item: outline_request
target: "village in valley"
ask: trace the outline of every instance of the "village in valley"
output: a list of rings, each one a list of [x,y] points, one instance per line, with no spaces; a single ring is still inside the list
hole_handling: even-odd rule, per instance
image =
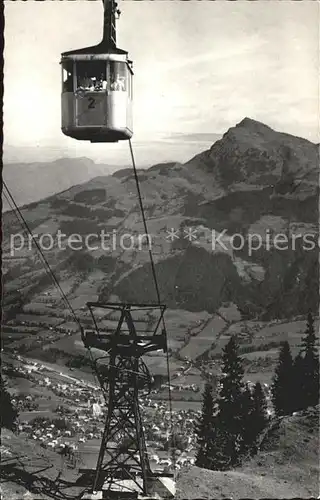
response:
[[[49,448],[61,455],[66,447],[71,449],[72,463],[76,467],[85,464],[87,459],[92,467],[97,457],[104,426],[106,405],[99,387],[83,380],[78,380],[71,376],[49,369],[42,363],[28,360],[17,354],[9,361],[9,357],[5,356],[8,364],[4,368],[3,373],[19,379],[23,378],[28,381],[29,394],[21,395],[18,387],[11,390],[13,403],[19,411],[19,420],[18,431],[21,436],[39,442],[43,448]],[[171,430],[170,410],[167,401],[152,398],[159,393],[159,389],[153,389],[150,394],[141,391],[139,401],[149,453],[149,458],[153,471],[170,469],[172,465],[172,460],[169,448],[169,437]],[[200,415],[200,410],[186,409],[172,410],[174,428],[179,449],[175,450],[176,458],[175,463],[177,470],[183,465],[194,465],[196,439],[194,432],[194,424],[196,417]],[[46,402],[40,394],[40,389],[45,395]],[[179,391],[179,384],[171,388]],[[51,409],[42,409],[49,405]]]
[[[18,383],[11,388],[12,402],[19,411],[19,422],[18,431],[22,436],[40,443],[43,448],[49,448],[64,457],[64,450],[69,449],[69,457],[74,467],[86,464],[93,467],[98,453],[105,422],[106,403],[98,383],[91,382],[75,378],[72,372],[64,367],[59,371],[59,367],[33,360],[12,352],[4,355],[4,364],[3,373]],[[145,390],[140,391],[139,400],[151,468],[155,471],[169,471],[173,469],[172,452],[170,445],[170,434],[174,428],[176,446],[174,464],[176,470],[195,463],[196,446],[195,421],[201,414],[201,403],[203,383],[190,362],[184,361],[179,368],[172,380],[170,388],[173,395],[189,394],[191,401],[177,401],[172,410],[172,422],[170,416],[170,410],[167,398],[168,383],[164,382],[158,387],[151,389],[150,393]],[[198,375],[198,383],[188,384],[178,381],[187,375]],[[21,379],[27,382],[28,389],[21,394]],[[264,387],[269,400],[269,385],[265,383]],[[198,394],[197,401],[192,400],[192,394]],[[273,413],[271,404],[268,412]]]
[[[37,359],[25,353],[21,343],[8,345],[6,352],[2,351],[3,368],[2,373],[6,380],[12,404],[18,415],[15,437],[25,450],[28,446],[34,446],[37,452],[27,460],[32,464],[37,462],[41,449],[46,459],[62,478],[71,473],[77,478],[81,470],[95,469],[105,425],[108,402],[108,392],[103,392],[91,369],[83,369]],[[219,388],[225,374],[221,370],[221,362],[215,353],[210,359],[204,360],[200,364],[186,357],[175,357],[171,366],[170,383],[164,375],[152,377],[152,387],[139,389],[139,404],[151,470],[156,474],[186,474],[186,470],[195,471],[199,465],[199,423],[204,417],[204,406],[208,387],[214,388],[215,397],[219,396]],[[278,422],[272,394],[270,362],[266,372],[260,371],[260,377],[269,382],[262,382],[261,386],[266,404],[265,417],[271,422]],[[9,464],[13,453],[11,436],[5,432],[1,449]],[[61,328],[56,333],[59,338],[58,343],[62,340],[76,342],[77,334],[70,331],[61,333]],[[256,374],[250,370],[245,373],[246,386],[252,393],[256,387],[256,380],[252,381],[249,377]],[[275,322],[273,326],[269,325],[270,329],[288,329],[287,323]],[[121,435],[118,441],[113,442],[114,446],[121,446]],[[48,335],[55,334],[55,327],[48,330]],[[300,413],[289,410],[293,418]],[[153,362],[161,360],[161,356],[154,356]],[[28,326],[15,324],[15,329]],[[228,346],[234,336],[229,336]],[[307,325],[301,321],[301,329]],[[171,397],[169,402],[168,395],[169,389]],[[309,322],[314,323],[310,315]],[[244,349],[243,361],[246,353]]]

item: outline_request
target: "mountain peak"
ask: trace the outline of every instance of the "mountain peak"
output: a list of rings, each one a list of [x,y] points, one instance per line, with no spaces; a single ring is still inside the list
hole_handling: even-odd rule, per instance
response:
[[[272,131],[273,129],[263,123],[248,117],[245,117],[241,122],[237,124],[235,128],[239,128],[240,127],[248,129],[251,131],[263,132],[268,131]]]
[[[308,183],[299,183],[299,196],[310,196],[311,192],[315,194],[315,189],[318,184],[318,174],[317,170],[318,158],[318,150],[316,145],[305,139],[288,134],[276,131],[269,126],[250,118],[246,117],[226,132],[221,139],[215,142],[208,151],[198,155],[188,162],[188,165],[197,166],[212,173],[217,184],[227,191],[246,189],[250,186],[256,189],[261,189],[269,185],[273,186],[279,182],[283,182],[288,175],[295,177],[297,182],[308,176]],[[288,194],[292,187],[288,181]]]
[[[234,141],[244,144],[250,145],[256,147],[259,143],[272,142],[276,141],[282,143],[285,138],[283,134],[276,131],[269,126],[263,123],[248,117],[246,117],[234,126],[230,127],[223,136],[221,140]]]

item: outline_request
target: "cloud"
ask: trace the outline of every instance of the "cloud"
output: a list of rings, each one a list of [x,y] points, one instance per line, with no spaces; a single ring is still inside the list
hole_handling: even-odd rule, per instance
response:
[[[207,133],[193,133],[185,134],[181,133],[177,133],[175,134],[171,134],[165,137],[164,136],[164,140],[168,140],[176,143],[183,142],[194,142],[201,143],[201,142],[213,144],[217,140],[221,138],[221,134]]]

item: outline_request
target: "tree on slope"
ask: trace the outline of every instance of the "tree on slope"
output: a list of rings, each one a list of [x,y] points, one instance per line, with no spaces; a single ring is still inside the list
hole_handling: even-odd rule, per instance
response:
[[[301,351],[295,358],[293,362],[293,370],[292,385],[294,388],[295,393],[295,397],[293,407],[293,411],[298,411],[303,409],[305,404],[304,399],[305,399],[304,392],[304,358]]]
[[[227,462],[232,466],[237,464],[240,456],[243,438],[243,392],[244,388],[243,377],[244,372],[241,359],[238,353],[238,346],[233,336],[224,348],[222,357],[223,363],[222,369],[223,373],[218,400],[218,415],[215,423],[216,433],[219,428],[219,435],[221,443],[219,446],[219,454],[223,456],[223,463]]]
[[[278,364],[276,367],[271,389],[272,393],[272,401],[274,406],[275,412],[277,416],[290,415],[294,409],[294,401],[295,397],[293,383],[293,362],[289,344],[286,340],[282,345],[280,349]]]
[[[242,394],[242,440],[241,453],[243,454],[248,452],[251,448],[253,444],[255,438],[253,425],[254,411],[255,410],[254,405],[253,395],[251,390],[248,384],[246,384]]]
[[[260,434],[267,425],[269,420],[267,412],[267,401],[261,385],[258,381],[252,389],[247,385],[243,393],[242,412],[243,410],[243,431],[242,454],[246,454],[249,452],[254,453],[256,449],[256,444]]]
[[[234,442],[225,421],[222,420],[219,415],[215,415],[213,419],[212,429],[208,437],[207,448],[208,455],[207,456],[207,468],[213,470],[228,470],[236,461],[234,458]]]
[[[1,399],[1,429],[6,428],[10,430],[16,430],[16,420],[18,416],[18,412],[14,407],[12,403],[10,394],[7,389],[7,385],[0,372]]]
[[[267,410],[267,403],[266,396],[264,392],[260,382],[257,382],[254,387],[253,392],[253,396],[254,416],[253,423],[255,428],[255,432],[257,436],[264,430],[267,425],[269,421]]]
[[[208,450],[209,436],[211,435],[212,431],[214,408],[214,401],[212,392],[213,390],[211,384],[206,384],[203,397],[202,412],[200,418],[196,421],[195,426],[195,431],[197,435],[197,442],[198,448],[196,458],[196,464],[197,466],[206,468],[208,465]]]
[[[302,381],[303,407],[314,406],[319,403],[319,354],[316,345],[317,339],[314,326],[314,320],[311,312],[309,312],[307,318],[307,326],[305,334],[302,340],[302,350],[304,354],[302,366],[303,365]]]

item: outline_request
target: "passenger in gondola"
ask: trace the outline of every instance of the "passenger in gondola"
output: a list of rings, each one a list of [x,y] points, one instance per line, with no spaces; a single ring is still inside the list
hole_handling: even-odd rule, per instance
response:
[[[110,85],[110,89],[113,91],[117,90],[116,85],[116,81],[112,81]]]
[[[105,75],[102,73],[101,72],[100,78],[101,90],[107,90],[107,81]]]
[[[120,77],[118,73],[117,76],[115,80],[111,85],[111,90],[117,91],[121,90],[125,90],[124,86],[124,82],[123,81]]]
[[[96,91],[101,91],[102,89],[102,82],[101,80],[97,80],[95,84],[94,89]]]
[[[123,91],[125,90],[125,86],[123,78],[120,78],[118,74],[117,77],[118,90]]]
[[[97,80],[96,77],[92,77],[91,79],[91,83],[89,87],[90,92],[91,91],[94,91],[97,84]]]
[[[95,91],[101,91],[106,89],[107,85],[106,85],[107,83],[105,79],[105,77],[102,72],[99,79],[97,79],[95,86]]]
[[[80,80],[80,87],[81,87],[86,90],[90,90],[93,85],[92,79],[85,75],[85,77]]]

